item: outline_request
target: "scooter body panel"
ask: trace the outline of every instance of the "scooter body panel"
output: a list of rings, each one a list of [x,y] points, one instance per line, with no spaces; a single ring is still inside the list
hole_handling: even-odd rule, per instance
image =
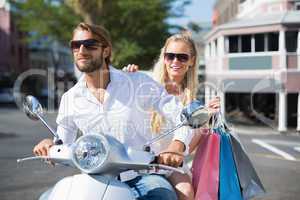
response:
[[[119,199],[130,200],[135,199],[131,190],[127,185],[115,179],[102,176],[97,176],[85,174],[80,174],[68,177],[67,177],[59,181],[53,188],[51,192],[48,192],[48,196],[42,195],[43,199],[52,200],[75,200],[73,199],[80,200],[98,200]]]
[[[113,200],[117,199],[128,200],[134,200],[135,198],[133,195],[133,194],[130,187],[124,183],[121,182],[117,180],[113,179],[114,180],[111,180],[106,192],[105,192],[104,196],[102,200]]]

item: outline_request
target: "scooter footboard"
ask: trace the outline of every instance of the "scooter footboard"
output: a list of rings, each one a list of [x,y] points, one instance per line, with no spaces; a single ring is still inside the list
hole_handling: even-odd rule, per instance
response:
[[[100,176],[96,176],[85,174],[81,174],[67,177],[59,181],[53,188],[51,192],[47,191],[48,194],[42,194],[43,200],[75,200],[73,199],[80,200],[106,200],[121,199],[128,200],[134,199],[133,195],[129,187],[125,184],[117,180],[106,177]]]

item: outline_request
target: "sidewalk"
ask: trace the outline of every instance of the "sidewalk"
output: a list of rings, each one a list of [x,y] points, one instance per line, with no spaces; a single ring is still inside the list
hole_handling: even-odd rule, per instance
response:
[[[299,132],[296,131],[296,128],[290,128],[286,131],[288,132],[280,133],[277,129],[277,127],[273,127],[275,128],[265,125],[246,125],[232,122],[228,124],[230,127],[235,133],[249,135],[268,135],[272,134],[277,135],[287,135],[300,136]]]

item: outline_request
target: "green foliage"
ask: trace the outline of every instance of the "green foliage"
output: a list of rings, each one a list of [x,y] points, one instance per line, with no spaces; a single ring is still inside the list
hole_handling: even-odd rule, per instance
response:
[[[197,33],[201,31],[201,28],[197,23],[193,22],[189,22],[187,26],[188,26],[189,29]]]
[[[84,21],[103,25],[110,32],[113,43],[113,49],[114,53],[113,60],[113,64],[120,67],[129,63],[135,63],[146,69],[151,67],[155,58],[157,57],[165,39],[169,36],[169,32],[170,28],[175,28],[166,22],[167,18],[172,17],[178,17],[182,15],[183,7],[188,4],[191,0],[64,0],[27,0],[19,1],[12,1],[19,26],[23,31],[36,33],[35,37],[45,36],[46,35],[50,37],[66,43],[71,39],[71,34],[73,29],[78,22]]]
[[[76,24],[81,21],[80,16],[75,15],[71,8],[62,3],[58,1],[34,0],[19,1],[11,0],[10,2],[13,8],[13,13],[16,20],[18,26],[21,30],[25,32],[30,33],[27,38],[29,42],[38,38],[48,36],[51,38],[59,41],[66,44],[70,40],[71,36],[71,31]]]

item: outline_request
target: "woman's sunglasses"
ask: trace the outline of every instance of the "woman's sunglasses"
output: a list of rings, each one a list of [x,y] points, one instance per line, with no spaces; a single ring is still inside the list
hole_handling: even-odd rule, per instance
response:
[[[98,49],[98,47],[102,46],[100,42],[94,39],[89,39],[85,40],[74,40],[70,42],[70,47],[72,50],[73,51],[78,51],[82,44],[87,50],[94,50]]]
[[[189,56],[188,54],[180,53],[179,54],[173,53],[165,53],[164,56],[165,59],[169,61],[173,61],[176,57],[180,62],[187,62],[189,60]]]

